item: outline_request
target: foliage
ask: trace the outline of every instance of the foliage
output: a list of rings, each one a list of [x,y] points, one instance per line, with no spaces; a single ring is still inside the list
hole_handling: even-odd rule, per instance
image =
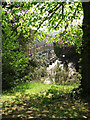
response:
[[[32,9],[30,6],[32,6],[31,2],[30,4],[18,2],[3,2],[2,5],[2,24],[3,42],[3,52],[2,56],[3,62],[3,89],[5,89],[9,88],[13,86],[21,80],[22,81],[33,80],[38,79],[42,76],[45,76],[46,74],[46,67],[43,65],[47,63],[46,62],[45,58],[38,58],[37,55],[32,56],[29,60],[29,63],[28,61],[28,57],[26,57],[27,48],[32,45],[33,42],[34,44],[34,39],[35,35],[33,35],[33,32],[36,30],[32,30],[30,24],[30,18],[31,18],[30,14],[27,13],[31,12],[27,10]]]
[[[83,32],[82,32],[81,28],[77,27],[78,28],[72,28],[72,30],[71,30],[64,35],[61,35],[60,38],[60,42],[58,39],[56,43],[54,41],[54,47],[55,53],[56,53],[58,57],[60,57],[59,54],[60,52],[60,56],[62,54],[65,54],[64,50],[65,51],[66,49],[67,53],[70,52],[68,53],[73,54],[73,52],[76,53],[74,52],[81,54],[82,39]],[[55,35],[57,36],[60,34]]]
[[[56,43],[54,43],[54,50],[58,58],[62,58],[62,56],[64,60],[64,57],[63,56],[64,54],[66,59],[71,59],[72,57],[73,55],[73,58],[75,54],[76,55],[77,55],[76,50],[76,46],[75,45],[64,47],[63,48],[62,44]],[[63,61],[63,60],[62,59],[62,61]],[[76,56],[75,56],[75,57],[76,57]]]
[[[7,34],[7,32],[6,30],[6,34],[3,35],[3,40],[2,47],[3,45],[2,56],[2,63],[3,79],[3,89],[5,89],[9,88],[15,84],[20,80],[17,79],[24,77],[26,73],[25,71],[27,67],[28,59],[28,57],[26,57],[24,51],[20,51],[18,50],[19,48],[19,43],[15,43],[15,41],[16,37],[14,35],[13,38],[10,39],[11,35],[9,32],[9,29]]]
[[[84,67],[89,65],[86,64],[89,64],[89,56],[88,51],[90,47],[86,47],[89,46],[89,40],[87,36],[89,36],[89,25],[90,27],[89,18],[89,9],[88,11],[90,4],[83,2],[85,3],[77,2],[71,2],[65,1],[67,2],[42,2],[44,3],[40,2],[21,2],[23,3],[17,2],[8,2],[10,3],[3,2],[3,8],[5,8],[5,14],[4,19],[8,21],[9,19],[9,21],[7,25],[9,24],[9,28],[11,26],[10,23],[12,23],[16,21],[19,21],[13,24],[14,25],[19,27],[17,28],[18,34],[19,36],[21,32],[26,34],[23,34],[25,38],[28,38],[29,30],[29,28],[33,28],[37,31],[35,33],[41,29],[41,41],[44,36],[45,38],[45,30],[47,31],[48,29],[48,34],[50,34],[50,36],[47,37],[50,38],[49,42],[56,41],[62,41],[62,37],[60,36],[63,36],[64,40],[64,44],[67,37],[70,33],[71,40],[70,38],[71,42],[72,40],[71,44],[73,44],[74,39],[78,45],[78,49],[79,47],[79,42],[81,47],[81,44],[83,48],[82,51],[83,55],[81,56],[83,57],[82,62],[83,63],[82,66],[83,72],[81,72],[86,74],[82,76],[84,79],[82,83],[85,89],[86,88],[87,88],[84,83],[87,81],[87,86],[89,86],[88,83],[89,80],[84,81],[87,75],[87,73],[89,77],[89,74],[86,72],[87,68],[88,67]],[[58,34],[53,38],[54,37],[51,37],[51,32],[54,30],[58,30]],[[77,39],[82,37],[82,33],[80,29],[83,29],[83,46],[79,41],[79,39]],[[84,11],[84,15],[83,26],[79,23],[81,22],[79,21],[83,14]],[[80,33],[78,38],[77,37],[78,28],[75,32],[76,26],[78,26],[80,27],[79,32]],[[15,18],[14,20],[12,14],[15,13],[14,18]],[[19,20],[18,19],[20,17],[22,18]],[[88,80],[90,78],[88,77],[87,77]],[[89,91],[90,89],[89,89],[90,87],[88,87]],[[69,41],[69,40],[68,38],[67,41]],[[80,40],[81,41],[82,43],[82,40]],[[8,12],[6,12],[7,10]],[[8,15],[6,14],[8,13]],[[85,61],[84,59],[85,57]],[[86,70],[84,70],[85,68]],[[85,78],[84,77],[85,75]]]
[[[19,31],[24,29],[19,29],[20,25],[18,24],[20,24],[19,20],[21,19],[19,16],[19,19],[17,13],[20,12],[15,10],[15,8],[13,12],[8,6],[4,8],[2,8],[2,40],[3,38],[2,46],[3,50],[2,48],[2,66],[3,76],[2,74],[3,78],[3,90],[6,89],[8,89],[16,85],[19,82],[24,80],[22,78],[28,74],[28,73],[25,72],[27,68],[28,61],[28,57],[26,57],[25,50],[22,46],[24,40],[25,43],[25,41],[24,36],[26,33],[24,35],[22,34],[23,35],[23,39],[22,40],[20,39],[21,33],[21,32]]]
[[[59,30],[58,35],[57,35],[53,38],[49,36],[50,42],[54,40],[57,41],[57,40],[61,41],[60,35],[61,36],[62,34],[65,39],[67,37],[66,34],[68,35],[68,34],[72,35],[69,37],[73,38],[70,40],[73,40],[77,34],[76,31],[79,33],[80,33],[80,26],[77,30],[76,28],[78,28],[74,26],[78,26],[80,24],[79,20],[80,18],[83,14],[82,10],[82,6],[80,2],[46,2],[30,2],[32,3],[28,2],[10,2],[12,3],[8,3],[9,7],[3,3],[4,5],[2,6],[7,6],[7,8],[9,8],[11,12],[10,17],[11,15],[11,21],[15,21],[14,20],[12,16],[12,13],[15,13],[15,18],[21,18],[18,21],[19,23],[15,23],[16,26],[18,24],[18,28],[19,34],[20,34],[22,30],[22,33],[28,33],[27,35],[25,34],[25,35],[27,39],[29,33],[29,29],[32,28],[37,31],[41,33],[41,35],[39,36],[39,40],[41,36],[41,39],[45,37],[48,32],[52,32],[54,30]],[[41,27],[43,30],[42,32],[40,29]],[[76,25],[75,23],[76,21]]]
[[[77,43],[79,39],[76,36],[80,37],[81,35],[80,24],[79,20],[80,18],[83,14],[82,10],[82,6],[80,2],[76,3],[78,2],[72,2],[74,3],[68,2],[55,2],[49,3],[51,2],[46,2],[40,3],[40,2],[38,3],[31,3],[31,5],[32,7],[30,8],[31,12],[26,14],[30,15],[30,18],[32,22],[31,21],[31,26],[38,29],[35,31],[39,31],[40,27],[41,28],[44,30],[46,29],[48,32],[52,32],[54,30],[59,31],[57,35],[53,38],[49,36],[50,40],[50,42],[55,41],[61,41],[63,37],[64,39],[63,43],[65,42],[66,38],[71,38],[72,45],[73,43],[77,38]],[[44,37],[44,33],[46,33],[42,31],[40,35]],[[32,20],[31,16],[35,18]],[[69,41],[70,39],[67,39],[67,43]],[[79,27],[76,26],[80,25],[79,26]],[[31,8],[33,7],[33,9]]]
[[[45,57],[40,57],[39,58],[38,53],[37,51],[34,55],[29,58],[28,69],[26,70],[29,70],[30,74],[31,81],[32,80],[39,80],[42,78],[40,77],[45,77],[47,75],[46,71],[46,67],[45,63],[47,62],[47,58],[46,60]]]
[[[60,65],[60,63],[56,63],[58,64],[52,69],[52,74],[51,72],[50,78],[54,79],[55,83],[56,84],[63,85],[67,85],[80,84],[81,75],[77,72],[76,71],[74,68],[72,70],[74,71],[73,75],[71,72],[72,72],[69,68],[69,66],[66,70],[66,68],[63,69]]]
[[[2,18],[3,22],[2,20],[2,26],[4,29],[8,29],[4,27],[6,26],[4,25],[8,24],[8,28],[9,26],[12,32],[11,36],[12,34],[12,37],[13,37],[12,33],[13,35],[13,31],[15,36],[16,34],[16,38],[15,41],[18,42],[19,42],[19,49],[22,50],[22,48],[25,52],[27,48],[27,44],[30,43],[28,42],[33,43],[34,38],[33,33],[33,31],[29,25],[29,24],[26,23],[25,21],[26,21],[24,17],[25,17],[25,13],[26,13],[23,3],[17,2],[13,2],[9,3],[3,2],[2,5],[3,7],[2,12],[3,10]],[[3,33],[4,33],[4,32],[2,29]]]
[[[77,46],[75,45],[71,45],[64,47],[66,46],[62,46],[62,44],[58,43],[54,43],[54,50],[56,55],[59,59],[59,60],[63,62],[64,65],[65,61],[67,61],[67,63],[73,63],[74,67],[75,67],[76,71],[79,71],[80,61],[81,54],[80,54],[76,52],[77,48]],[[78,52],[82,51],[81,50],[80,47]]]

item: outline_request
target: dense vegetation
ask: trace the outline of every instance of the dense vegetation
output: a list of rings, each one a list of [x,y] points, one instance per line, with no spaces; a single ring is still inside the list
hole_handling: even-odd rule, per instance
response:
[[[2,16],[2,40],[3,38],[2,46],[2,69],[3,73],[2,75],[3,83],[3,87],[2,85],[3,90],[10,89],[11,87],[15,87],[20,81],[25,82],[26,80],[35,79],[35,76],[33,77],[34,72],[37,66],[40,67],[40,61],[41,63],[44,62],[34,56],[30,61],[27,55],[27,45],[30,44],[31,44],[31,46],[34,41],[34,36],[32,37],[33,32],[29,27],[29,31],[27,33],[24,28],[27,25],[25,24],[24,23],[23,28],[20,28],[21,24],[22,15],[20,15],[18,14],[19,10],[13,8],[14,10],[13,12],[11,8],[9,8],[11,6],[10,3],[8,8],[8,6],[5,7],[4,5],[8,3],[3,3]],[[14,7],[18,8],[16,7],[20,4],[13,3],[17,5]],[[27,27],[28,29],[28,26]]]
[[[7,89],[14,86],[15,84],[21,80],[21,78],[22,78],[26,75],[27,75],[25,71],[26,71],[28,61],[28,57],[26,57],[25,52],[23,49],[24,48],[20,48],[20,44],[18,40],[19,38],[18,32],[16,30],[17,25],[15,28],[15,24],[13,28],[13,26],[10,19],[10,13],[7,13],[8,11],[5,12],[5,10],[3,10],[2,15],[2,40],[3,38],[2,46],[3,50],[2,48],[2,67],[3,75],[2,73],[3,83],[3,89]],[[16,23],[18,22],[17,20]]]
[[[84,100],[81,96],[84,90],[85,94],[82,95],[87,95],[86,93],[90,93],[90,89],[89,72],[90,68],[89,61],[89,45],[90,31],[89,33],[90,25],[90,19],[89,21],[90,13],[90,3],[83,3],[77,2],[79,3],[63,2],[52,2],[52,4],[49,2],[40,3],[34,2],[31,3],[27,2],[2,2],[2,40],[3,38],[2,45],[2,70],[3,92],[2,103],[3,101],[2,108],[2,114],[4,119],[10,118],[14,119],[23,119],[38,118],[43,117],[48,119],[53,118],[66,118],[85,119],[89,118],[88,112],[89,114],[89,109],[90,99],[88,95]],[[53,70],[47,72],[45,64],[47,60],[44,58],[40,59],[37,55],[37,53],[33,56],[29,58],[27,55],[27,49],[29,44],[32,45],[36,36],[41,40],[47,35],[48,42],[54,42],[63,41],[62,45],[63,45],[65,49],[68,45],[72,46],[76,43],[78,53],[82,55],[82,77],[78,72],[74,71],[74,74],[70,76],[70,72],[66,66],[62,71],[59,63]],[[84,17],[83,24],[77,23],[77,27],[74,20],[78,20],[83,14],[84,11]],[[59,30],[58,34],[53,37],[49,34],[54,30]],[[52,83],[49,85],[44,84],[44,79],[49,79]],[[59,45],[58,53],[57,57],[61,51],[60,46]],[[38,31],[42,27],[46,27],[42,31]],[[35,34],[37,32],[41,32],[40,36]],[[79,87],[81,81],[82,88]],[[37,30],[33,30],[35,27]],[[45,33],[45,29],[47,30]]]
[[[87,9],[89,8],[89,4],[87,3],[83,3],[81,4],[80,2],[76,3],[66,2],[53,2],[52,4],[48,2],[49,3],[43,3],[41,6],[41,3],[34,2],[30,3],[22,2],[23,3],[18,2],[14,2],[6,3],[8,2],[3,2],[2,17],[2,23],[3,43],[3,74],[6,74],[8,73],[8,75],[4,75],[3,76],[3,78],[7,76],[7,78],[10,73],[11,77],[9,78],[14,80],[23,77],[24,75],[23,70],[24,72],[27,66],[27,59],[24,54],[25,52],[25,43],[27,44],[32,41],[35,36],[31,34],[30,30],[33,28],[37,29],[35,33],[39,31],[40,33],[39,29],[44,27],[43,31],[41,31],[41,35],[39,36],[38,34],[39,39],[43,40],[43,36],[44,38],[46,33],[48,36],[50,42],[53,41],[62,41],[63,38],[63,44],[65,44],[67,38],[67,43],[70,43],[72,46],[75,42],[77,46],[77,48],[82,47],[81,51],[82,61],[81,65],[82,67],[82,79],[81,84],[84,90],[88,92],[90,87],[89,86],[89,73],[88,75],[89,67],[89,53],[88,55],[89,45],[88,43],[89,39],[89,27],[86,26],[90,26],[89,17],[89,13]],[[50,35],[49,33],[53,31],[54,30],[59,30],[58,34],[54,37],[55,38],[49,36]],[[82,24],[78,21],[83,14],[84,11],[84,17],[83,24]],[[10,64],[10,68],[12,72],[12,73],[9,72],[5,70],[7,70],[9,64]],[[16,55],[19,60],[19,62],[17,62],[16,57]],[[47,32],[42,32],[47,28]],[[4,82],[6,85],[5,81],[9,81],[5,78]],[[11,74],[14,74],[14,79],[12,76]],[[12,60],[11,57],[10,57],[13,53]],[[88,65],[88,71],[87,68],[87,63]],[[23,64],[21,65],[21,60]],[[22,66],[20,69],[20,65]],[[21,55],[18,54],[22,53],[21,54]],[[75,23],[76,20],[76,25]],[[6,44],[6,49],[5,47]],[[23,53],[23,58],[22,56]]]

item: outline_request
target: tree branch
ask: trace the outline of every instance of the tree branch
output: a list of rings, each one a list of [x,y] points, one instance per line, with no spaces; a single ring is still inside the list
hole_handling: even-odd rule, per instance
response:
[[[64,9],[64,5],[62,3],[62,18],[63,20]]]
[[[55,28],[56,29],[60,23],[61,23],[62,19],[60,20],[59,21]]]
[[[64,18],[63,16],[64,12],[64,5],[62,3],[62,19],[60,20],[59,21],[55,28],[55,30]]]
[[[76,7],[75,11],[73,15],[75,16],[78,9],[78,7],[80,3],[78,3],[77,8]]]
[[[52,11],[56,8],[58,4],[57,4],[53,7],[55,8],[53,8],[48,11],[50,13],[48,14],[52,13]]]
[[[52,13],[49,17],[48,16],[44,18],[44,19],[39,25],[39,26],[35,32],[36,33],[39,28],[40,28],[44,21],[46,21],[48,19],[50,20],[55,13],[62,5],[61,3],[57,8],[58,3],[57,5],[52,9],[52,11],[55,7],[57,7]],[[50,13],[51,11],[51,10],[49,11]],[[49,14],[48,13],[48,15],[49,15]]]
[[[79,24],[78,26],[82,29],[82,28]]]
[[[64,5],[62,3],[62,19],[60,20],[59,21],[55,28],[55,30],[64,18],[63,16],[64,12]],[[76,12],[80,3],[78,3],[77,8],[75,10],[74,15],[76,15]],[[66,24],[65,28],[66,30],[68,26],[68,22],[67,25]]]
[[[52,17],[55,13],[62,5],[61,3],[54,11],[49,18],[50,20]]]

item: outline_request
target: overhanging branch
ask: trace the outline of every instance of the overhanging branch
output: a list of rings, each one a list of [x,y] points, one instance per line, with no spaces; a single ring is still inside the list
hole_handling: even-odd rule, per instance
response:
[[[64,18],[64,14],[63,16],[64,12],[64,5],[62,3],[62,20],[61,18],[55,28],[55,30]]]
[[[52,13],[50,16],[46,16],[41,23],[39,24],[39,26],[35,32],[35,34],[37,31],[41,26],[43,24],[44,21],[48,20],[48,19],[50,20],[58,9],[62,6],[62,3],[58,6],[58,4],[54,7],[52,10],[54,9],[54,8],[57,7]],[[51,13],[51,10],[49,10],[49,13]],[[57,6],[58,6],[58,7]],[[49,14],[48,14],[49,15]]]
[[[62,20],[61,18],[55,28],[56,29],[62,21],[64,18],[64,5],[62,3]],[[75,10],[73,15],[75,16],[78,9],[78,7],[80,3],[78,3],[77,8]],[[68,26],[68,22],[66,26],[65,25],[65,30],[66,30]]]
[[[61,3],[54,11],[49,18],[50,20],[52,17],[55,13],[62,5]]]

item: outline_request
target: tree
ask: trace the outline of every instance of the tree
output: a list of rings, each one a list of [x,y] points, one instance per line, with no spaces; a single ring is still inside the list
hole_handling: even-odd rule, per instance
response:
[[[83,32],[83,36],[82,47],[82,76],[81,87],[85,90],[83,91],[90,94],[90,75],[89,77],[90,71],[90,62],[89,64],[90,60],[90,2],[84,2],[82,3],[84,15],[82,28]]]
[[[65,38],[66,36],[69,31],[69,30],[67,31],[69,24],[71,28],[71,29],[75,27],[72,24],[74,20],[74,19],[78,19],[79,18],[80,20],[80,16],[83,14],[84,18],[83,19],[82,28],[79,22],[78,26],[83,30],[82,43],[82,44],[81,48],[82,46],[81,52],[82,60],[81,64],[82,68],[82,75],[81,86],[83,89],[85,93],[89,93],[90,95],[90,82],[89,78],[90,68],[89,60],[90,56],[90,2],[82,2],[84,3],[77,2],[79,3],[63,2],[58,3],[54,2],[56,3],[43,3],[42,6],[39,2],[37,5],[35,9],[37,10],[37,9],[41,11],[41,14],[45,13],[47,14],[43,16],[45,17],[40,18],[40,16],[38,16],[38,18],[36,13],[34,14],[36,18],[40,21],[39,22],[37,30],[43,25],[47,24],[48,26],[49,31],[52,30],[59,30],[60,26],[62,29],[59,33],[59,35],[62,34]],[[60,38],[56,36],[55,38],[57,42],[57,39],[61,40],[60,39]],[[79,40],[77,39],[75,40],[79,42]],[[74,35],[75,37],[75,34],[73,34],[72,39]],[[70,32],[72,33],[72,29]],[[44,22],[47,21],[46,23]],[[40,20],[41,18],[41,22]],[[46,12],[47,11],[49,12]],[[83,13],[82,12],[83,10]]]
[[[34,59],[35,60],[29,60],[28,55],[27,57],[27,52],[28,46],[31,47],[31,46],[34,41],[34,36],[36,35],[33,35],[34,30],[32,30],[28,23],[28,18],[26,17],[25,19],[25,13],[27,13],[26,6],[24,6],[24,3],[10,2],[11,3],[3,2],[2,3],[2,40],[3,38],[2,45],[2,78],[3,84],[2,86],[3,90],[9,89],[14,86],[15,86],[20,82],[24,82],[30,80],[32,76],[32,73],[30,72],[34,72],[35,67],[33,64],[37,65],[35,66],[40,66],[41,63],[38,63],[41,61],[36,60],[35,56]]]
[[[22,15],[22,22],[21,20],[20,28],[24,26],[24,30],[28,31],[27,30],[29,25],[30,26],[33,28],[36,28],[36,32],[40,31],[41,28],[43,28],[42,32],[41,30],[41,37],[44,37],[44,35],[43,31],[47,30],[48,33],[50,33],[54,30],[58,31],[58,33],[53,39],[51,36],[50,42],[55,41],[61,41],[63,38],[63,43],[65,43],[65,39],[66,39],[68,34],[71,34],[71,44],[73,44],[75,42],[79,43],[76,45],[83,48],[81,49],[82,61],[82,78],[81,85],[84,90],[84,92],[86,92],[90,94],[90,84],[89,77],[90,67],[89,62],[90,54],[90,42],[89,44],[90,38],[90,2],[85,3],[77,2],[69,2],[65,1],[67,2],[51,2],[53,3],[47,2],[38,2],[40,3],[35,2],[29,3],[30,2],[14,3],[12,4],[10,9],[17,11],[22,12],[22,10],[26,12]],[[83,22],[83,24],[80,24],[79,20],[83,14],[84,17]],[[76,39],[75,37],[77,34],[79,30],[79,35]],[[75,28],[76,24],[79,28],[76,30]],[[81,42],[82,42],[82,46],[79,46]],[[28,24],[28,26],[23,25],[25,24]],[[78,38],[82,37],[82,39],[81,40]],[[82,29],[83,31],[83,37],[82,34]],[[75,21],[77,21],[77,22],[75,25]],[[69,39],[66,40],[69,41]],[[19,6],[19,10],[18,8]],[[14,5],[16,6],[13,6]],[[40,36],[39,37],[40,39]],[[64,37],[61,37],[62,36]]]
[[[19,5],[15,3],[15,4],[11,3],[13,4],[8,4],[5,2],[3,3],[2,4],[2,40],[3,38],[2,45],[2,49],[3,47],[2,52],[2,78],[3,84],[2,86],[3,90],[9,89],[14,86],[17,85],[18,82],[23,81],[25,80],[25,76],[29,75],[28,74],[26,70],[27,70],[28,66],[28,57],[26,57],[25,50],[26,47],[25,46],[28,42],[30,38],[30,35],[32,34],[26,35],[29,33],[25,31],[26,30],[20,28],[21,21],[19,20],[21,20],[21,16],[18,14],[16,13],[20,12],[17,10],[17,5]],[[15,6],[16,5],[16,10],[15,8],[13,12],[12,9],[13,8],[15,7]],[[24,28],[24,25],[23,26]],[[23,32],[24,31],[26,32]]]

